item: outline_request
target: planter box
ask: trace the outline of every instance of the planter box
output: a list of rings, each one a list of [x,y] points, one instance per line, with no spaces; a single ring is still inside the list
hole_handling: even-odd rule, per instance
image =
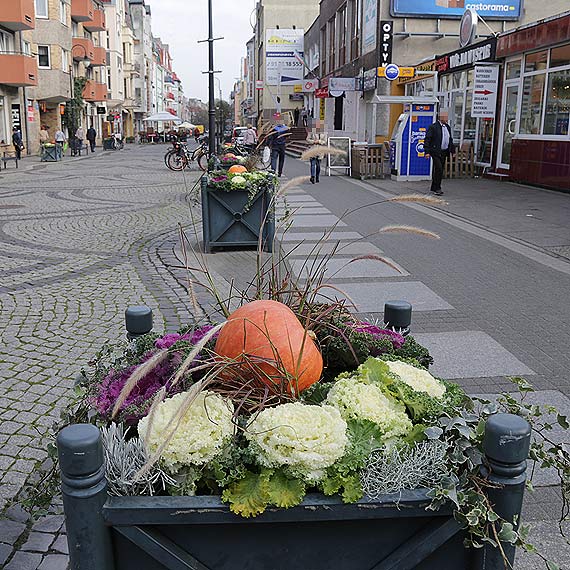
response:
[[[104,139],[103,142],[103,149],[106,150],[114,150],[113,145],[113,139]]]
[[[41,162],[56,162],[62,159],[62,149],[61,145],[54,145],[56,146],[46,147],[47,146],[42,147]]]
[[[271,508],[257,517],[246,519],[233,515],[217,496],[179,497],[108,497],[101,436],[98,428],[88,424],[76,424],[63,429],[57,438],[71,570],[396,570],[504,570],[505,564],[499,550],[489,547],[473,550],[463,547],[464,534],[447,505],[435,512],[425,509],[431,502],[425,490],[406,491],[371,501],[363,500],[354,504],[344,504],[336,497],[309,494],[300,506],[288,509]],[[526,476],[526,461],[530,440],[530,427],[524,419],[507,414],[498,414],[487,421],[484,442],[488,470],[483,472],[494,486],[487,493],[498,514],[508,520],[520,517]],[[514,547],[503,542],[502,547],[512,565],[514,561]]]
[[[257,247],[261,232],[264,251],[271,252],[275,230],[273,213],[268,212],[272,199],[271,192],[267,189],[258,193],[253,200],[248,210],[243,211],[248,201],[248,190],[233,190],[229,192],[214,189],[207,186],[207,179],[203,176],[201,190],[204,251],[209,254],[213,248],[238,248]]]

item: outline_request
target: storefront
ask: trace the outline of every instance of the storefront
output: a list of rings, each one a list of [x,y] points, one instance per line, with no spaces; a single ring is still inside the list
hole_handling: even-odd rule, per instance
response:
[[[473,98],[480,92],[475,89],[475,77],[477,65],[496,65],[496,55],[497,39],[493,37],[458,50],[438,57],[435,63],[435,69],[438,73],[438,88],[436,94],[440,103],[440,109],[447,109],[449,113],[449,123],[452,129],[454,140],[457,146],[463,150],[467,150],[472,147],[474,151],[475,163],[480,166],[490,167],[493,159],[493,144],[495,132],[495,107],[485,116],[478,116],[473,114]],[[496,97],[497,86],[495,85],[494,92]],[[418,88],[423,88],[423,84],[419,84]]]
[[[497,46],[497,57],[506,59],[502,90],[501,123],[497,149],[497,168],[515,180],[570,191],[570,13],[500,35]]]

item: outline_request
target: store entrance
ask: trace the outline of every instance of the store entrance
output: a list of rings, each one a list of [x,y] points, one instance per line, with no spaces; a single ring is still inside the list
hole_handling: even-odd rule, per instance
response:
[[[513,138],[517,131],[517,114],[519,102],[519,83],[512,85],[507,85],[506,88],[503,106],[503,111],[502,115],[504,119],[501,125],[501,143],[499,147],[499,156],[498,165],[500,168],[509,169],[510,167],[512,142]]]

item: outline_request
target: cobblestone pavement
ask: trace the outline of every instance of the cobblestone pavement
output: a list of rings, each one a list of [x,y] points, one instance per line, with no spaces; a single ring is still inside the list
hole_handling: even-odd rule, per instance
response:
[[[117,339],[124,335],[124,310],[127,305],[144,304],[153,307],[156,330],[176,329],[190,318],[190,307],[185,290],[165,268],[155,252],[167,241],[176,239],[178,223],[188,225],[191,219],[189,193],[198,177],[197,173],[171,173],[162,164],[163,147],[128,147],[122,152],[106,153],[73,162],[41,165],[20,172],[4,171],[0,179],[0,266],[3,270],[0,285],[0,373],[2,390],[0,397],[0,513],[19,491],[30,474],[46,457],[46,434],[71,392],[74,380],[83,365],[107,339]],[[33,524],[22,510],[14,506],[4,513],[9,520],[0,520],[0,565],[10,569],[58,569],[66,566],[66,544],[62,529],[63,519],[56,502],[50,515]]]
[[[532,225],[518,231],[521,216],[526,216],[517,196],[507,185],[499,197],[497,184],[479,186],[485,193],[477,194],[474,183],[448,183],[451,195],[448,209],[377,203],[396,193],[419,189],[417,185],[365,184],[340,177],[322,178],[321,184],[292,191],[287,201],[295,212],[293,224],[282,243],[294,272],[303,276],[302,258],[310,251],[325,228],[338,223],[333,236],[345,248],[336,257],[331,283],[350,294],[362,313],[379,318],[385,298],[404,297],[414,304],[413,332],[435,354],[437,373],[461,383],[470,393],[492,395],[508,387],[507,375],[524,374],[539,388],[535,401],[554,403],[570,414],[567,347],[570,337],[570,307],[560,303],[561,292],[570,287],[570,266],[563,253],[570,244],[570,235],[558,214],[555,225],[548,213],[570,210],[570,197],[523,188],[534,211]],[[191,317],[177,223],[190,224],[191,208],[186,196],[197,176],[168,172],[161,164],[162,147],[131,148],[121,153],[109,153],[73,163],[37,167],[23,174],[0,179],[0,265],[7,269],[0,285],[3,395],[0,404],[0,510],[18,491],[27,477],[45,456],[45,434],[64,402],[79,368],[106,338],[115,339],[123,335],[123,310],[129,304],[144,303],[153,307],[157,330],[173,330]],[[9,507],[0,523],[0,562],[9,570],[64,569],[67,563],[61,506],[56,498],[47,517],[32,522],[16,504]],[[570,552],[555,537],[560,494],[549,477],[533,481],[540,490],[526,497],[524,517],[533,522],[533,535],[564,568],[570,560]],[[222,294],[246,287],[256,265],[252,252],[230,252],[207,256],[211,275]],[[415,236],[382,236],[375,233],[383,224],[414,224],[441,234],[440,242],[420,240]],[[357,254],[383,254],[401,268],[401,274],[369,261],[345,265]],[[196,295],[202,308],[211,312],[212,300],[205,287],[196,286]],[[285,171],[290,177],[304,173],[305,166],[289,160]],[[518,570],[537,568],[536,559],[519,557]],[[207,285],[202,275],[193,276]]]

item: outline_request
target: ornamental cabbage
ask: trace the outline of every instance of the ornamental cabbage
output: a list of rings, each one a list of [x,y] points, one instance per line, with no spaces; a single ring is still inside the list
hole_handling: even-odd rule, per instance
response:
[[[189,396],[188,392],[183,392],[165,400],[157,406],[150,429],[150,434],[148,434],[150,420],[148,416],[140,421],[138,427],[140,437],[144,440],[150,453],[154,453],[175,428],[174,433],[161,454],[163,465],[174,474],[183,466],[202,465],[212,460],[221,450],[234,433],[233,414],[233,405],[219,395],[208,391],[203,391],[197,395],[188,408],[179,423],[175,419],[169,427],[169,423],[179,410]]]
[[[397,375],[401,380],[416,391],[427,393],[430,397],[441,398],[446,393],[446,387],[428,372],[412,365],[401,361],[387,361],[386,363],[392,373]]]
[[[404,405],[385,395],[380,387],[369,383],[358,375],[344,377],[338,380],[332,387],[327,396],[326,402],[338,409],[345,420],[368,420],[379,426],[385,438],[404,436],[412,430],[412,424],[406,413]]]
[[[243,176],[239,175],[231,178],[231,183],[232,185],[241,186],[246,184],[246,180]]]
[[[289,466],[292,472],[309,481],[318,482],[325,474],[325,469],[343,456],[348,440],[346,431],[347,425],[338,410],[330,406],[316,406],[293,402],[266,409],[261,412],[248,427],[245,434],[250,443],[250,448],[261,465],[267,467]]]

